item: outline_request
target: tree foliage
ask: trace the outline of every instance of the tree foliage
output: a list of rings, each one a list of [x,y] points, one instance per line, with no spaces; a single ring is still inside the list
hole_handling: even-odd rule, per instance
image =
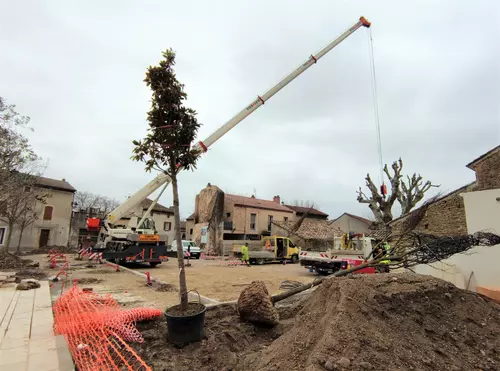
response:
[[[178,81],[174,70],[175,62],[175,53],[169,48],[163,53],[163,58],[157,66],[150,66],[147,71],[145,81],[152,92],[151,110],[148,112],[149,132],[143,140],[133,141],[134,146],[132,160],[144,162],[146,171],[157,170],[170,176],[172,183],[176,239],[178,263],[180,271],[179,277],[181,309],[186,310],[188,306],[188,299],[180,225],[179,202],[177,174],[180,169],[186,169],[195,168],[198,153],[191,150],[191,144],[194,140],[200,125],[197,120],[195,110],[183,106],[187,95],[184,91],[184,85]]]
[[[439,185],[434,185],[429,181],[423,181],[423,177],[419,174],[414,173],[411,177],[407,176],[406,182],[402,178],[403,162],[400,157],[399,161],[394,161],[391,166],[392,171],[385,165],[383,170],[385,175],[389,181],[390,189],[390,193],[384,195],[371,178],[369,173],[366,177],[366,186],[370,192],[368,197],[359,186],[357,201],[361,203],[366,203],[372,212],[375,219],[374,223],[376,227],[383,227],[393,220],[393,207],[396,200],[401,205],[402,215],[409,213],[423,198],[426,192],[432,187],[439,187]]]

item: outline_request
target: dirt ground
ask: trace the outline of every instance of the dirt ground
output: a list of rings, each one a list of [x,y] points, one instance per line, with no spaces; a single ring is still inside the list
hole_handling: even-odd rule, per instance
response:
[[[187,282],[189,289],[198,291],[201,295],[220,301],[228,301],[237,299],[242,289],[253,281],[258,280],[263,280],[271,295],[280,292],[280,283],[286,280],[291,280],[306,283],[313,280],[317,277],[298,264],[275,264],[253,265],[251,267],[241,266],[232,267],[226,266],[222,266],[218,260],[191,260],[192,267],[186,267],[187,278]],[[178,275],[177,261],[172,258],[169,262],[165,262],[155,268],[145,267],[134,268],[142,272],[149,271],[153,277],[157,278],[167,283],[177,285]]]
[[[449,283],[432,277],[412,274],[381,274],[330,279],[326,281],[311,294],[280,313],[280,324],[272,329],[260,328],[240,320],[234,308],[227,306],[206,312],[205,338],[202,342],[178,350],[166,341],[167,331],[164,319],[137,324],[146,341],[142,344],[132,344],[140,356],[155,370],[165,371],[210,370],[232,371],[255,370],[304,370],[308,371],[363,370],[500,370],[500,305],[480,295],[459,289]]]
[[[82,287],[87,287],[92,288],[94,292],[101,294],[111,294],[122,306],[130,308],[137,307],[150,307],[162,309],[178,303],[178,294],[174,288],[161,286],[147,287],[146,280],[132,274],[123,270],[116,272],[113,267],[96,264],[93,268],[87,268],[88,262],[75,260],[73,255],[66,255],[70,262],[70,267],[67,271],[69,277],[62,276],[60,281],[51,283],[53,287],[52,291],[53,301],[60,297],[61,291],[71,286],[75,278]],[[63,264],[62,261],[58,263],[58,267],[50,270],[47,256],[42,254],[29,255],[22,258],[40,262],[40,266],[37,272],[33,271],[33,278],[53,277],[59,273]],[[27,278],[27,274],[23,274],[23,278]],[[40,274],[38,277],[34,274]]]

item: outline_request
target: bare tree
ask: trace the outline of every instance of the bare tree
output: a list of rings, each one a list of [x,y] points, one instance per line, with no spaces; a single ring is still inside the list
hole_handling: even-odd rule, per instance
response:
[[[421,176],[416,174],[408,178],[408,185],[402,179],[401,172],[403,168],[403,161],[400,159],[392,163],[392,173],[388,168],[387,163],[383,170],[390,183],[390,193],[386,196],[377,187],[372,180],[369,173],[365,178],[366,182],[366,186],[370,192],[370,196],[367,196],[359,186],[357,201],[361,203],[367,203],[375,218],[374,224],[378,227],[383,227],[394,218],[392,210],[394,204],[396,200],[401,204],[403,214],[408,213],[423,198],[425,193],[433,186],[429,180],[422,185],[423,181]]]
[[[106,215],[114,209],[120,204],[117,200],[104,196],[99,195],[84,191],[78,191],[75,196],[75,201],[79,210],[84,211],[91,213],[96,213],[104,217]]]
[[[441,185],[434,185],[429,181],[423,182],[422,175],[414,173],[412,177],[407,176],[407,184],[405,181],[401,181],[401,190],[398,195],[398,202],[400,203],[402,211],[402,215],[409,213],[423,198],[426,192],[432,187],[438,187]]]
[[[291,205],[294,206],[309,208],[319,208],[318,204],[313,201],[307,200],[294,200]]]
[[[15,175],[18,172],[29,172],[29,167],[38,159],[27,139],[20,131],[22,128],[32,130],[27,126],[29,122],[29,117],[21,116],[15,109],[15,105],[8,105],[4,99],[0,96],[0,195],[4,195],[6,191],[5,187],[10,187],[8,184],[11,176]]]
[[[36,181],[37,177],[33,175],[17,173],[15,176],[11,176],[8,183],[4,185],[4,190],[7,197],[3,200],[0,212],[0,220],[2,220],[8,225],[8,229],[5,247],[5,252],[9,249],[14,228],[17,225],[20,229],[20,234],[18,244],[18,251],[23,231],[37,219],[36,206],[37,202],[44,204],[48,193],[40,190],[36,186]]]

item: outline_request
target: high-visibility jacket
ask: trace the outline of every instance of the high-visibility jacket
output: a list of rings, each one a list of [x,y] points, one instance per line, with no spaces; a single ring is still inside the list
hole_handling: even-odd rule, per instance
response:
[[[246,245],[242,245],[241,248],[242,260],[245,261],[249,260],[248,249],[248,248]]]
[[[383,253],[385,255],[389,253],[390,249],[390,244],[388,242],[384,242],[382,245]],[[379,262],[379,264],[388,264],[390,263],[390,259],[386,259]]]

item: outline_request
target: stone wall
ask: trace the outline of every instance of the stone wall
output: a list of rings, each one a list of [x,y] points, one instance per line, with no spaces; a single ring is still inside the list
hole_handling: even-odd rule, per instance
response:
[[[475,164],[473,168],[476,173],[476,177],[478,186],[477,191],[500,188],[500,151],[496,151],[482,160],[476,165]]]
[[[463,196],[459,194],[472,191],[475,187],[475,183],[459,189],[430,205],[424,217],[415,229],[415,231],[432,234],[440,236],[454,236],[467,234],[467,228]],[[407,218],[401,218],[390,224],[394,234],[398,234],[402,229]]]

